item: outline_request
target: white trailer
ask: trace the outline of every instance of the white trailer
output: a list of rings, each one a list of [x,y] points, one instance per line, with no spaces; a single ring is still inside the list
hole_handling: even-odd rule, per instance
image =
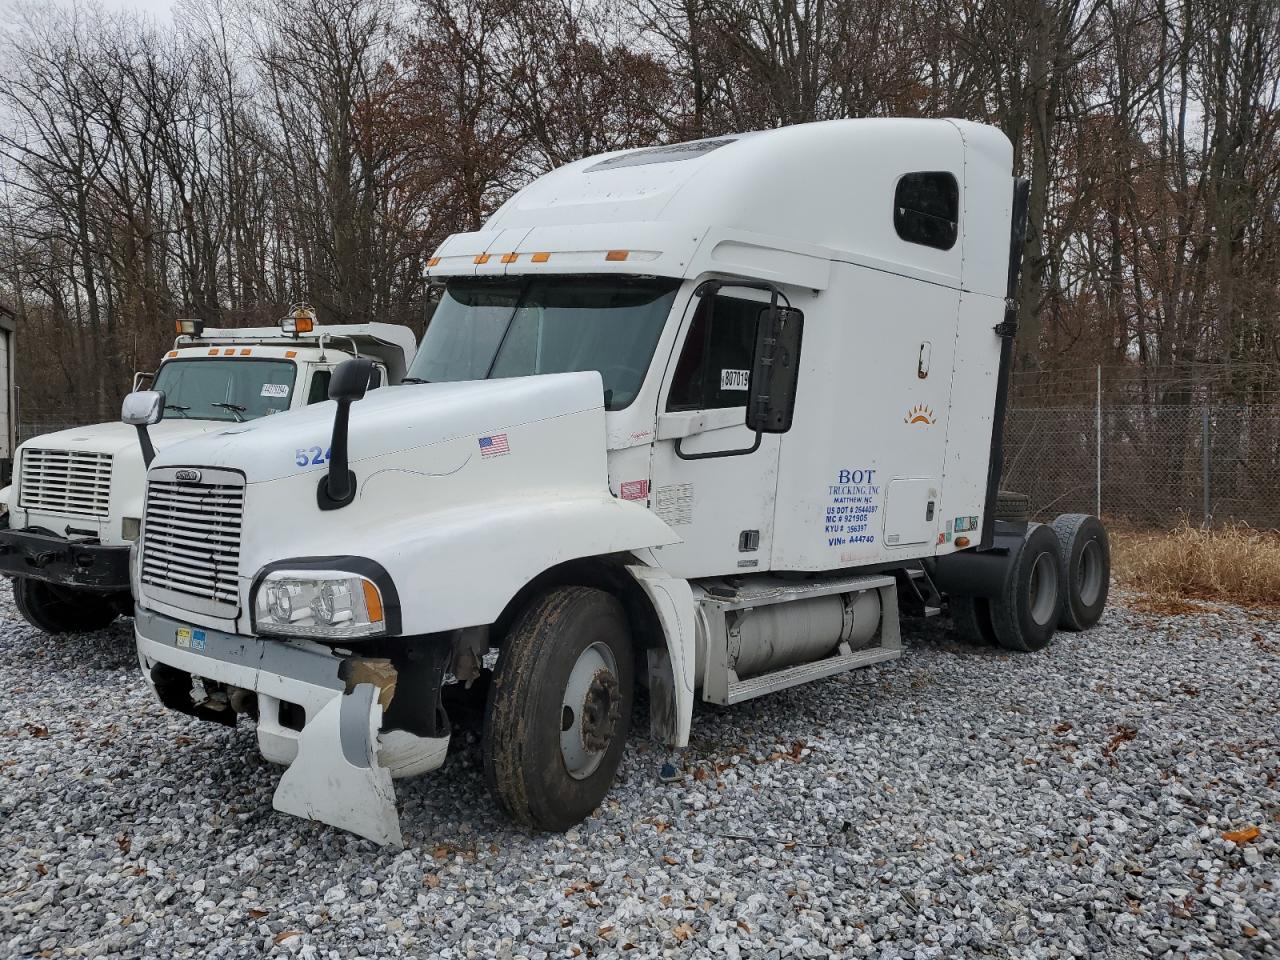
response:
[[[635,684],[648,684],[652,735],[672,747],[686,746],[696,699],[728,704],[900,655],[899,606],[935,614],[946,604],[972,637],[1027,651],[1046,645],[1060,623],[1082,629],[1100,617],[1106,598],[1107,540],[1096,518],[1064,518],[1053,528],[997,521],[1000,439],[1026,187],[1011,175],[1011,145],[997,129],[961,121],[850,119],[590,157],[544,176],[511,198],[479,232],[450,236],[429,262],[443,296],[404,386],[364,396],[365,368],[352,362],[335,372],[330,403],[189,441],[160,453],[152,467],[135,585],[137,646],[144,674],[167,706],[224,723],[251,714],[263,756],[286,765],[274,806],[392,844],[401,840],[390,779],[439,767],[452,732],[444,698],[460,685],[485,690],[484,767],[494,798],[518,822],[560,830],[591,814],[611,786],[629,728]],[[296,462],[294,450],[331,446],[327,463]],[[200,578],[168,560],[176,543]]]
[[[146,458],[134,428],[116,422],[69,429],[33,438],[19,446],[13,483],[0,492],[0,505],[7,506],[7,523],[0,531],[0,572],[12,579],[16,606],[30,624],[51,633],[96,629],[133,610],[129,586],[129,554],[142,522]],[[164,396],[158,410],[167,418],[150,432],[156,448],[164,449],[186,438],[325,401],[332,370],[345,360],[363,356],[372,363],[371,385],[400,382],[416,350],[416,337],[407,327],[382,323],[320,325],[308,305],[299,304],[275,327],[208,329],[198,320],[176,320],[176,341],[154,374],[135,375],[135,384],[149,377]],[[324,455],[320,449],[306,452],[311,458]]]

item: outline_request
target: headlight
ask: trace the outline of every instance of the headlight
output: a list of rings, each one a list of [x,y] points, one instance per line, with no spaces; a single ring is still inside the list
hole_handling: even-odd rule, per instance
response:
[[[327,639],[356,638],[377,635],[386,631],[381,593],[373,581],[345,572],[301,572],[275,571],[268,574],[258,586],[255,599],[255,626],[260,633]]]

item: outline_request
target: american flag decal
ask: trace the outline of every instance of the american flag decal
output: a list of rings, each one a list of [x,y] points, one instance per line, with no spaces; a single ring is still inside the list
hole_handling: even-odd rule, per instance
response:
[[[480,437],[478,441],[482,458],[498,456],[509,453],[508,439],[506,434],[498,434],[496,435]]]

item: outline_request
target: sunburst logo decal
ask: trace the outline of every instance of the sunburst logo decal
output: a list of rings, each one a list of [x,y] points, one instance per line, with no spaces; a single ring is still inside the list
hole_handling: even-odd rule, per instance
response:
[[[936,418],[931,408],[924,404],[918,404],[911,408],[904,419],[904,423],[930,425],[936,422]]]

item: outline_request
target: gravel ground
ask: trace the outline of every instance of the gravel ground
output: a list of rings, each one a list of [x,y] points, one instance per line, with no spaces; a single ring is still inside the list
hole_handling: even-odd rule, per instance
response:
[[[699,708],[692,748],[676,758],[638,739],[628,752],[622,779],[598,817],[563,836],[528,836],[498,818],[485,795],[475,735],[460,735],[444,770],[398,785],[407,850],[387,853],[347,834],[275,813],[270,804],[278,773],[258,757],[248,723],[232,731],[163,711],[138,678],[127,621],[99,634],[50,640],[23,625],[7,600],[0,602],[0,954],[7,956],[239,957],[243,956],[636,957],[640,956],[819,957],[1280,957],[1280,628],[1275,620],[1232,609],[1170,619],[1117,607],[1088,635],[1062,635],[1046,653],[1013,656],[961,646],[939,621],[909,625],[909,649],[902,660],[728,709]],[[683,766],[682,782],[660,783],[656,773],[666,758]],[[1238,846],[1222,834],[1253,826],[1261,836]]]

